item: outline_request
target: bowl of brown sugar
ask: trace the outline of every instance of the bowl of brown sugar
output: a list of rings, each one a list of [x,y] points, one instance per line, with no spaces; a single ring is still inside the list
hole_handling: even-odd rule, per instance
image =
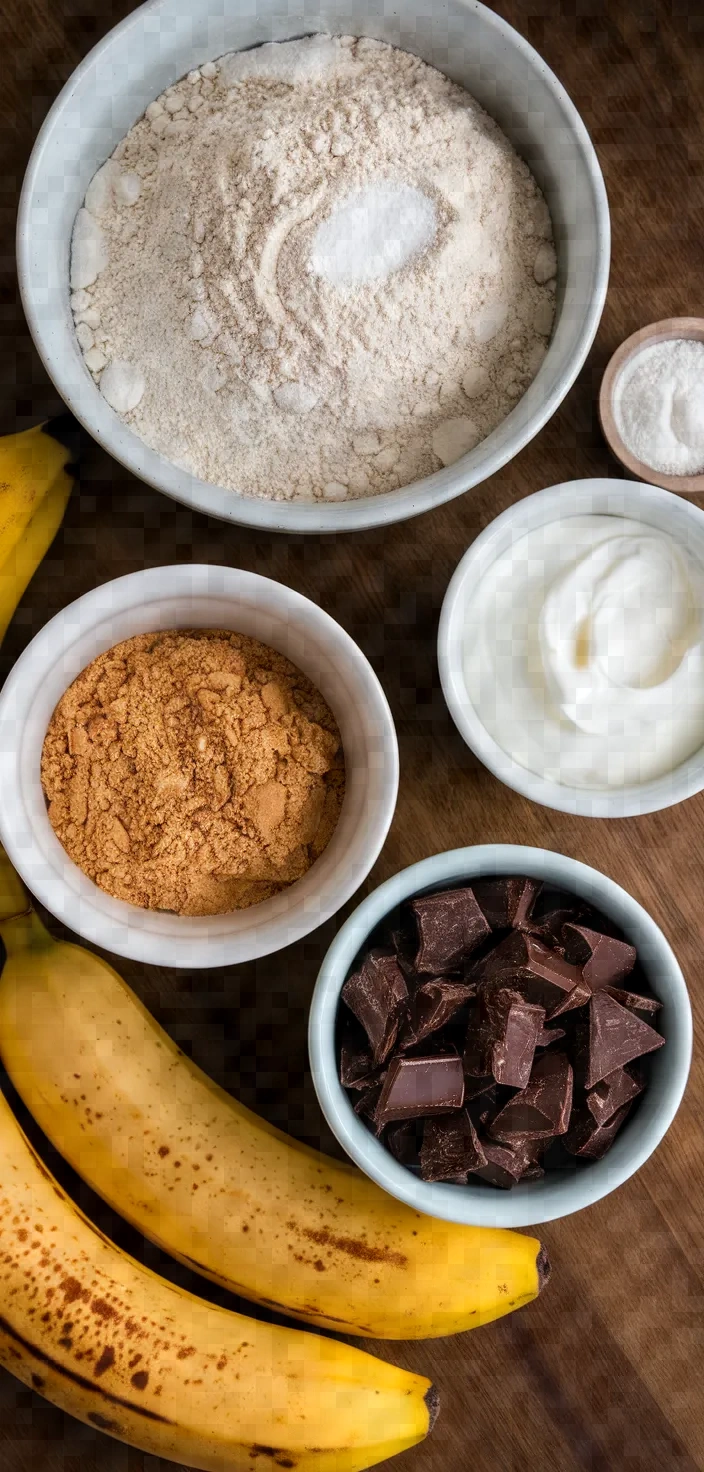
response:
[[[240,962],[275,951],[308,933],[341,907],[367,875],[384,841],[396,803],[399,756],[392,717],[377,678],[356,644],[323,610],[279,583],[235,569],[198,565],[154,569],[118,579],[87,594],[51,620],[21,655],[0,697],[0,769],[3,793],[0,836],[12,861],[34,895],[78,935],[119,954],[151,963],[203,967]]]

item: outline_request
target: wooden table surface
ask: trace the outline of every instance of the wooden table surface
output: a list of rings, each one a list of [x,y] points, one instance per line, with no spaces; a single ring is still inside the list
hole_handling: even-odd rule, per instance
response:
[[[471,539],[506,505],[546,485],[576,477],[617,473],[600,437],[594,402],[606,360],[623,337],[651,319],[704,312],[703,9],[691,0],[503,0],[495,7],[540,50],[580,107],[604,168],[612,212],[613,266],[606,311],[586,368],[562,408],[535,441],[496,477],[449,505],[394,528],[329,539],[270,536],[208,520],[147,489],[90,442],[63,529],[20,606],[1,653],[3,674],[45,620],[73,598],[118,574],[175,561],[227,562],[278,579],[318,600],[358,641],[381,678],[396,719],[401,751],[401,788],[395,820],[368,887],[436,850],[486,841],[519,841],[561,851],[608,872],[646,906],[674,945],[691,988],[696,1028],[702,1024],[702,896],[704,885],[704,795],[661,814],[617,822],[577,819],[534,806],[498,784],[470,755],[449,719],[439,685],[434,651],[438,614],[449,576]],[[541,1300],[502,1322],[458,1338],[408,1345],[372,1344],[372,1351],[432,1377],[442,1392],[443,1412],[430,1439],[392,1464],[410,1472],[689,1472],[704,1468],[703,1331],[704,1151],[704,1064],[697,1052],[685,1101],[665,1143],[636,1178],[605,1201],[542,1232],[554,1264],[553,1280]],[[305,1035],[307,1008],[320,960],[337,926],[333,921],[302,943],[258,964],[194,974],[122,963],[120,970],[165,1026],[208,1072],[266,1117],[304,1140],[336,1151],[317,1106],[307,1067]],[[3,0],[0,29],[5,75],[0,95],[1,287],[0,433],[26,426],[60,407],[30,342],[17,299],[13,252],[14,216],[22,175],[36,130],[60,85],[98,37],[133,7],[129,0]],[[171,1464],[133,1451],[69,1419],[3,1372],[0,1381],[0,1469],[9,1472],[165,1472]],[[208,1289],[130,1232],[74,1182],[86,1207],[138,1256],[207,1295]]]

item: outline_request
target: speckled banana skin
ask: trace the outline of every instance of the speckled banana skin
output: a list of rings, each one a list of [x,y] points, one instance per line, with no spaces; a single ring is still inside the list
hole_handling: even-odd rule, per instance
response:
[[[204,1302],[139,1265],[107,1239],[67,1197],[33,1151],[4,1097],[0,1099],[0,1364],[75,1417],[141,1449],[208,1472],[270,1472],[281,1467],[303,1472],[358,1472],[423,1439],[429,1428],[435,1401],[429,1382],[344,1344],[311,1333],[264,1324]]]
[[[69,449],[52,434],[50,424],[0,438],[0,641],[3,637],[25,589],[54,538],[61,522],[74,481],[65,468],[70,458]]]
[[[0,924],[9,955],[0,982],[0,1055],[19,1093],[45,1133],[94,1190],[161,1247],[206,1276],[262,1304],[277,1307],[308,1322],[350,1334],[406,1339],[445,1335],[481,1325],[533,1299],[546,1279],[547,1259],[536,1238],[496,1229],[466,1227],[432,1219],[392,1199],[357,1170],[304,1147],[258,1118],[212,1082],[183,1055],[109,964],[81,947],[55,942],[28,908],[25,894],[5,855],[0,855],[0,916],[28,911]]]

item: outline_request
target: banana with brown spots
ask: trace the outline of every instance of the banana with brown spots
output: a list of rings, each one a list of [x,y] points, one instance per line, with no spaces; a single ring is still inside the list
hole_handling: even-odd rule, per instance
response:
[[[87,1220],[50,1175],[29,1144],[4,1096],[0,1098],[0,1364],[71,1415],[143,1450],[209,1472],[275,1472],[283,1467],[301,1472],[358,1472],[423,1439],[434,1417],[435,1396],[429,1382],[345,1344],[304,1331],[268,1325],[212,1305],[167,1282],[126,1255]]]
[[[81,947],[54,941],[28,905],[27,897],[5,854],[0,849],[0,930],[9,954],[0,981],[0,1055],[18,1091],[44,1132],[90,1185],[149,1238],[200,1273],[260,1303],[279,1308],[311,1323],[357,1335],[406,1339],[445,1335],[477,1326],[512,1311],[537,1296],[547,1276],[547,1259],[538,1239],[504,1230],[468,1227],[429,1218],[394,1200],[356,1169],[309,1150],[247,1110],[186,1059],[109,964]]]

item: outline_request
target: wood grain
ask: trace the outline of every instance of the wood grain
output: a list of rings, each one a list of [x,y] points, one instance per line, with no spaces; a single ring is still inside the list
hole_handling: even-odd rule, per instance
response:
[[[564,405],[534,443],[493,479],[446,507],[399,527],[330,539],[259,535],[192,514],[141,485],[90,443],[86,448],[81,487],[70,505],[65,526],[17,612],[0,657],[4,674],[35,631],[66,602],[114,575],[178,560],[224,562],[275,577],[321,602],[359,642],[383,681],[399,729],[402,778],[397,815],[369,887],[415,859],[455,845],[492,840],[536,843],[580,858],[614,876],[648,908],[674,946],[690,983],[697,1031],[703,1026],[701,925],[704,872],[704,796],[661,814],[616,822],[576,819],[539,808],[504,789],[474,761],[447,717],[434,662],[437,617],[448,578],[469,541],[505,506],[540,487],[575,477],[618,472],[597,430],[596,395],[603,367],[620,340],[649,320],[704,312],[701,244],[704,230],[702,133],[704,11],[686,0],[503,0],[494,7],[540,50],[578,104],[597,147],[609,191],[614,236],[612,277],[606,309],[590,360]],[[414,1472],[688,1472],[704,1468],[703,1341],[704,1158],[701,1141],[704,1065],[697,1049],[688,1093],[666,1143],[631,1183],[588,1212],[543,1229],[556,1271],[543,1299],[509,1320],[462,1337],[427,1344],[370,1346],[382,1355],[433,1376],[443,1395],[443,1411],[430,1441],[392,1465]],[[212,1075],[264,1115],[301,1138],[335,1149],[321,1119],[306,1067],[305,1016],[318,965],[336,927],[333,923],[287,952],[248,966],[197,975],[125,964],[120,969],[168,1029]],[[4,0],[0,23],[5,85],[0,93],[1,277],[0,432],[19,428],[60,407],[30,344],[16,296],[13,253],[14,214],[22,174],[37,127],[60,85],[96,38],[134,7],[126,0]],[[170,1465],[118,1445],[65,1417],[5,1374],[0,1377],[0,1468],[5,1472],[166,1472]],[[72,1181],[85,1205],[136,1255],[199,1291],[209,1291],[132,1233]]]

